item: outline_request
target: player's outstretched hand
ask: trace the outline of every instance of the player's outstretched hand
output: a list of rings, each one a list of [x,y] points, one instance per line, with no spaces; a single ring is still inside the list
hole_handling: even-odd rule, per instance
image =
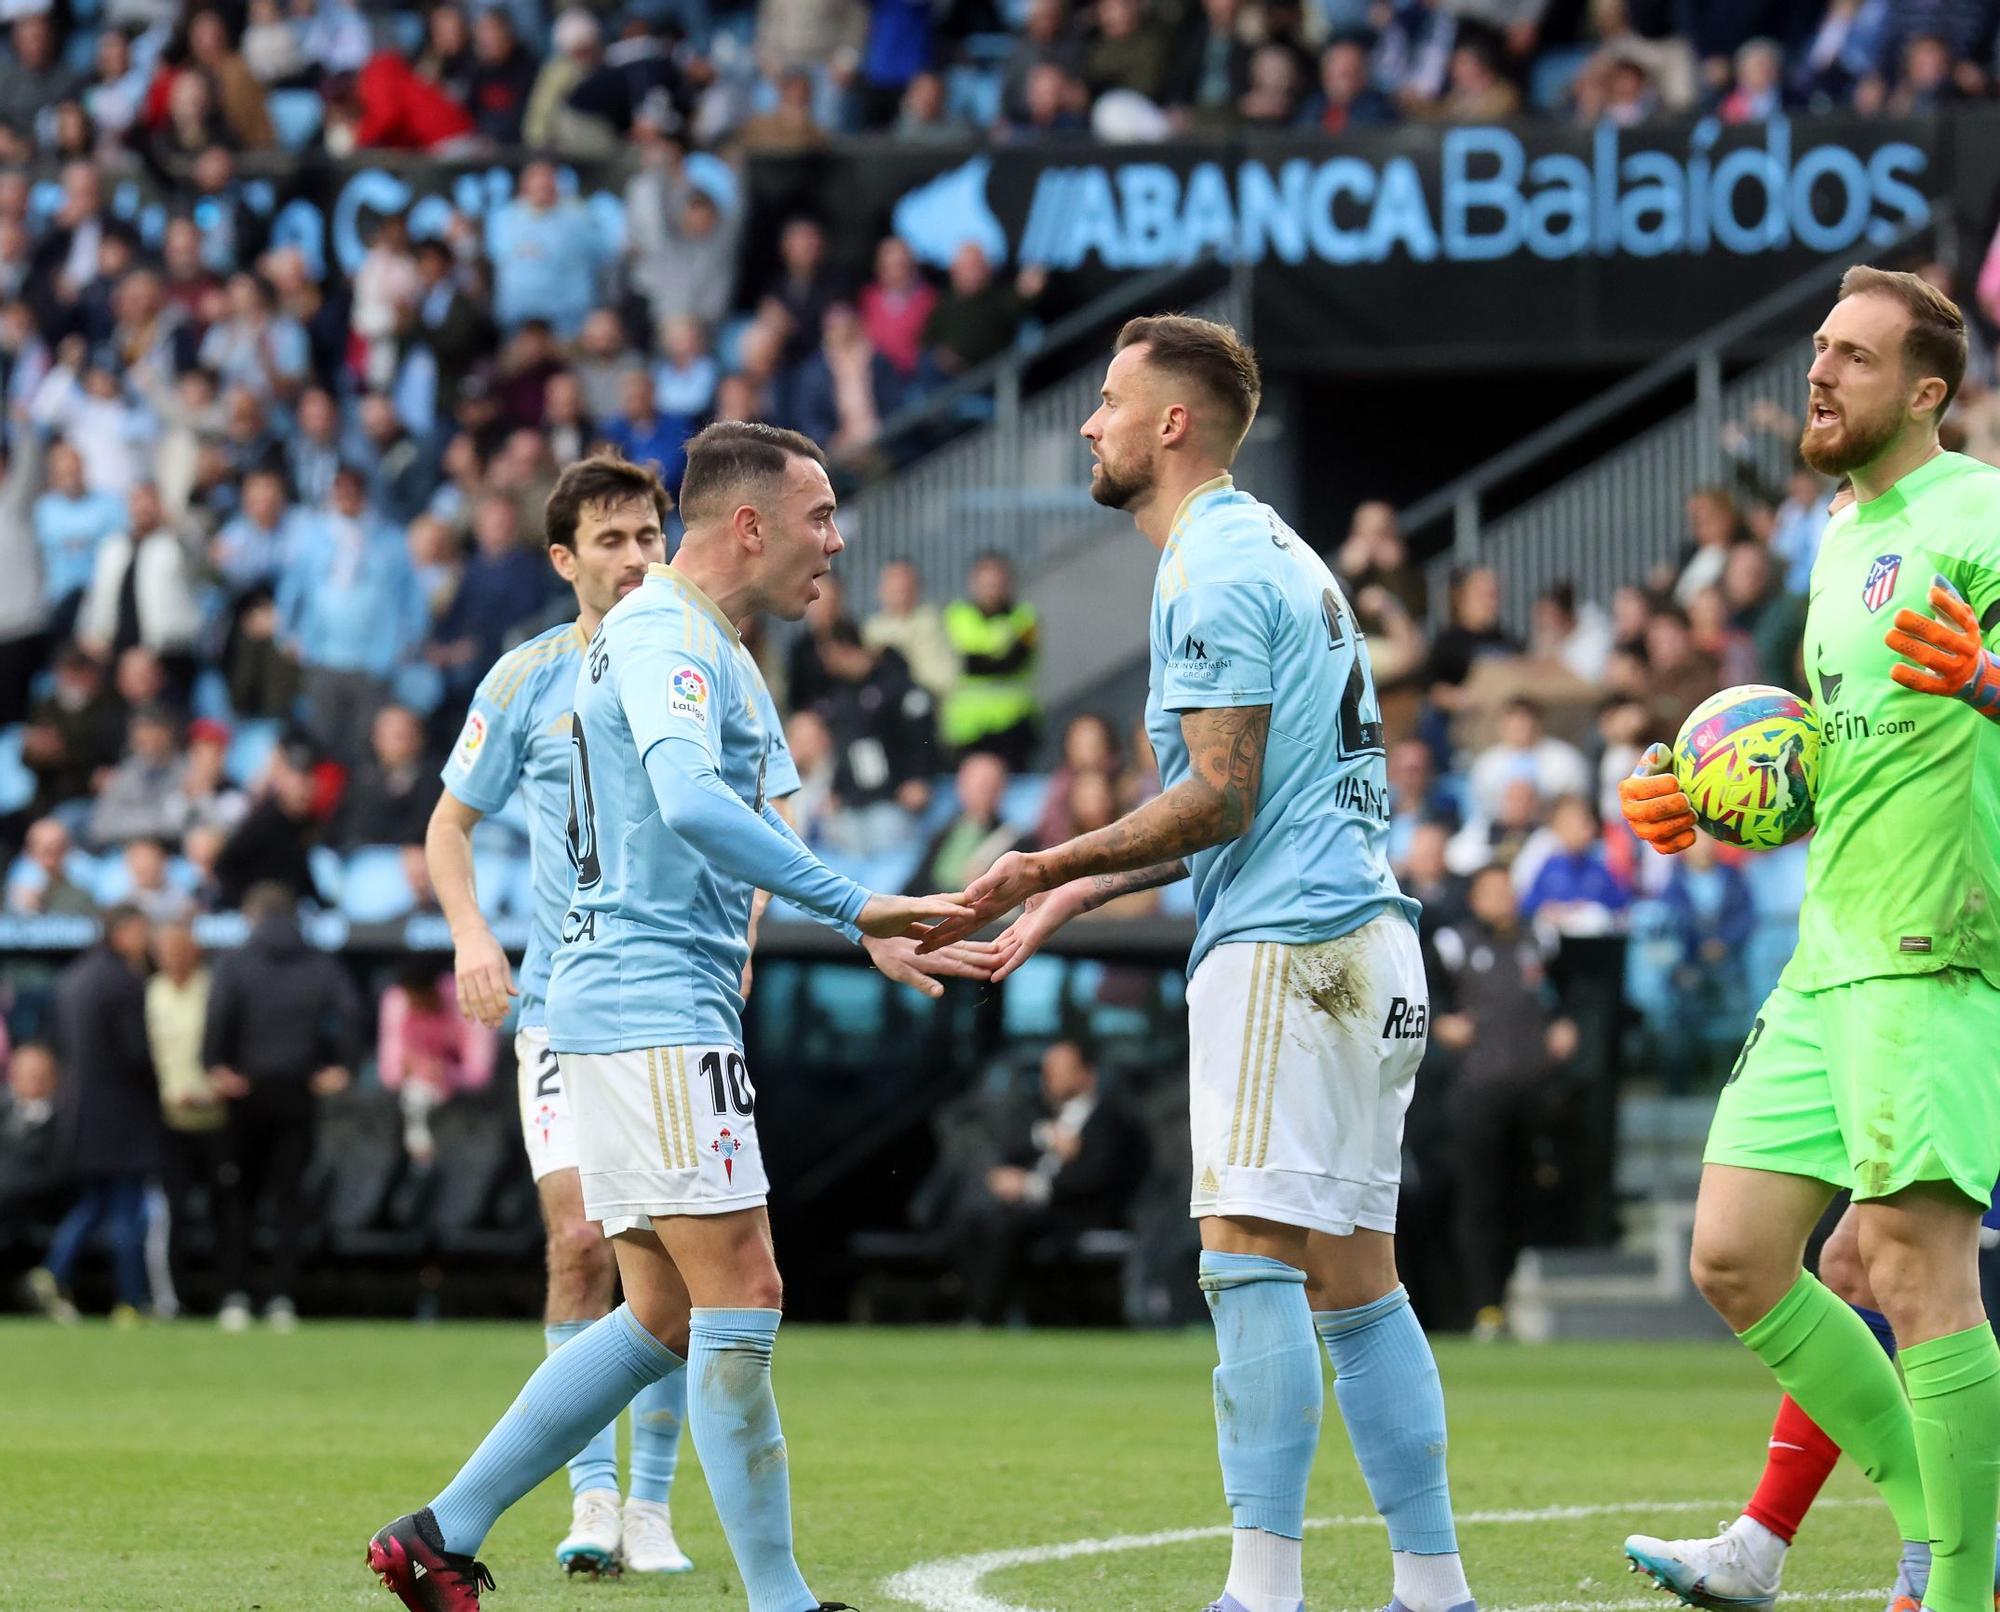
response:
[[[996,860],[986,873],[968,885],[961,898],[968,911],[965,916],[940,923],[925,935],[921,949],[927,953],[960,940],[1047,888],[1047,880],[1039,855],[1010,851]]]
[[[963,921],[971,915],[971,909],[965,898],[957,894],[945,894],[917,897],[876,894],[871,896],[855,920],[856,925],[865,935],[877,938],[894,938],[926,924],[933,926],[925,933],[932,936],[944,924]],[[978,926],[973,922],[966,930]]]
[[[865,937],[862,943],[874,966],[888,979],[909,986],[934,999],[943,995],[942,979],[948,977],[987,981],[993,977],[998,958],[994,942],[959,942],[928,954],[920,953],[917,933],[888,939]]]
[[[993,941],[1000,960],[992,976],[996,983],[1004,980],[1035,954],[1049,937],[1081,909],[1075,900],[1069,898],[1070,885],[1028,898],[1022,914]]]
[[[1644,752],[1632,776],[1619,782],[1620,809],[1631,831],[1662,855],[1686,851],[1695,841],[1696,821],[1691,804],[1672,773],[1670,748],[1664,743],[1655,743]]]
[[[1888,648],[1914,665],[1898,663],[1890,667],[1890,676],[1901,685],[1918,692],[1962,698],[1984,711],[2000,707],[2000,662],[1985,649],[1977,616],[1947,578],[1934,574],[1928,598],[1936,619],[1906,608],[1899,610],[1884,640]]]
[[[507,1016],[509,999],[518,995],[506,954],[490,931],[469,938],[456,946],[455,969],[457,1000],[460,1010],[488,1028],[498,1028]]]

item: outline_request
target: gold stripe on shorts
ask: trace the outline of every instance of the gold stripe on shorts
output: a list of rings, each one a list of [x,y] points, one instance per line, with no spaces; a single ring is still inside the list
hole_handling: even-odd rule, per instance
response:
[[[1264,1168],[1268,1151],[1272,1116],[1275,1106],[1275,1088],[1282,1044],[1284,1018],[1288,994],[1292,955],[1290,947],[1280,947],[1282,966],[1275,992],[1275,1017],[1265,1051],[1264,1066],[1264,1110],[1255,1163],[1257,1168]]]
[[[687,1161],[686,1168],[695,1169],[699,1163],[698,1147],[692,1119],[694,1100],[687,1083],[685,1048],[675,1048],[674,1053],[680,1102],[680,1120],[685,1142]]]
[[[1260,1113],[1264,1100],[1264,1074],[1271,1018],[1272,1003],[1281,961],[1277,948],[1269,943],[1259,943],[1264,959],[1263,979],[1255,997],[1256,1029],[1248,1044],[1248,1110],[1241,1150],[1229,1162],[1246,1167],[1250,1166],[1256,1141]]]
[[[663,1165],[670,1170],[676,1167],[669,1153],[667,1128],[662,1110],[662,1100],[659,1074],[656,1062],[657,1051],[649,1048],[646,1053],[646,1066],[656,1125],[656,1129]]]
[[[1229,1150],[1226,1162],[1232,1166],[1236,1163],[1251,1062],[1251,1052],[1259,984],[1264,964],[1264,945],[1258,942],[1253,949],[1253,965],[1248,993]]]

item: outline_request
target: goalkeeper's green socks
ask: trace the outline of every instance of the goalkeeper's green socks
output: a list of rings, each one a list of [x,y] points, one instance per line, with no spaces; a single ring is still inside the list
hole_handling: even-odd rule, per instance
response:
[[[1914,1429],[1914,1444],[1922,1475],[1932,1549],[1930,1578],[1923,1598],[1927,1612],[1985,1612],[1994,1593],[1994,1534],[1992,1521],[2000,1504],[2000,1349],[1991,1326],[1983,1322],[1975,1327],[1903,1349],[1902,1358]]]
[[[1859,1316],[1812,1275],[1805,1272],[1772,1310],[1738,1336],[1770,1368],[1782,1387],[1879,1488],[1905,1542],[1932,1540],[1910,1401],[1893,1365]],[[1905,1349],[1903,1357],[1908,1370],[1915,1351]],[[2000,1434],[2000,1417],[1987,1425]]]

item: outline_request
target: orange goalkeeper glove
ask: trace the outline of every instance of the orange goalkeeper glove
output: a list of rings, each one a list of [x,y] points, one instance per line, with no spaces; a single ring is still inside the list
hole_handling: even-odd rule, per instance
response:
[[[1631,831],[1663,856],[1687,850],[1695,841],[1696,819],[1689,800],[1672,773],[1669,746],[1657,742],[1644,752],[1632,776],[1619,782],[1620,809]]]
[[[1942,575],[1934,575],[1928,598],[1938,620],[1906,608],[1899,610],[1885,639],[1888,648],[1915,665],[1894,664],[1889,675],[1901,685],[1914,691],[1960,698],[1991,719],[2000,720],[2000,657],[1985,648],[1977,617],[1949,580]]]

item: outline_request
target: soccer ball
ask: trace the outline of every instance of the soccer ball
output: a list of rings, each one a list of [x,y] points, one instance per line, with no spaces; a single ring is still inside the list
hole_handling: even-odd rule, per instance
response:
[[[1673,748],[1672,769],[1701,826],[1718,841],[1753,849],[1771,849],[1801,838],[1812,829],[1822,731],[1818,715],[1809,703],[1785,689],[1767,685],[1743,685],[1720,692],[1696,707],[1683,725]]]

